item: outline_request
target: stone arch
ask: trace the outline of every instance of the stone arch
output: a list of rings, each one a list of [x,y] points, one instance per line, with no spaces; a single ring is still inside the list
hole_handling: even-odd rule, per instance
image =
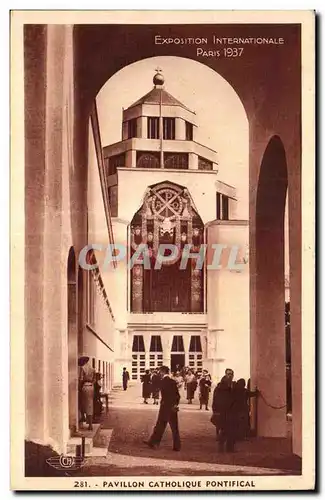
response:
[[[286,369],[285,346],[285,311],[284,230],[285,208],[288,185],[288,179],[286,155],[283,143],[279,136],[275,135],[269,140],[262,159],[257,188],[256,213],[256,231],[255,235],[256,251],[256,337],[255,354],[252,358],[254,365],[252,371],[256,377],[256,384],[262,395],[258,399],[258,413],[257,430],[259,435],[277,437],[286,437]]]

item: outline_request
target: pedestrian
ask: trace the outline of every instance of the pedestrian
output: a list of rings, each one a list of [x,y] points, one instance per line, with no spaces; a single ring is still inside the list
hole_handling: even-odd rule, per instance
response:
[[[123,390],[126,391],[128,386],[128,382],[130,378],[129,373],[126,369],[124,366],[122,376]]]
[[[195,392],[197,388],[197,380],[194,374],[190,369],[185,377],[185,380],[187,395],[188,404],[192,404],[192,400],[194,399]]]
[[[180,371],[176,371],[176,372],[173,377],[177,384],[178,389],[181,389],[184,382],[184,380],[180,373]]]
[[[200,410],[202,409],[202,405],[205,405],[205,409],[208,410],[208,404],[211,387],[212,384],[211,379],[208,373],[207,373],[200,379],[199,386],[200,393],[199,394]]]
[[[144,400],[143,402],[144,404],[148,404],[148,403],[147,399],[150,398],[151,392],[151,380],[150,371],[147,369],[143,375],[141,376],[142,388],[142,396]]]
[[[227,452],[233,452],[236,439],[236,431],[237,421],[234,403],[234,391],[232,387],[230,377],[224,376],[214,391],[212,408],[213,412],[213,416],[211,420],[216,425],[217,439],[219,442],[219,451],[221,452],[225,451],[225,446]]]
[[[99,419],[101,415],[103,406],[101,399],[101,391],[102,389],[101,380],[103,377],[98,371],[95,375],[94,390],[94,419]]]
[[[258,395],[258,391],[250,391],[248,387],[246,389],[246,384],[245,379],[241,378],[236,382],[233,390],[234,392],[234,410],[236,414],[237,422],[237,427],[236,440],[242,440],[249,436],[250,432],[250,411],[249,402],[251,397],[255,397]]]
[[[93,429],[92,421],[93,423],[94,405],[94,392],[95,372],[94,368],[90,365],[88,356],[83,356],[79,358],[78,363],[80,367],[79,376],[80,385],[81,391],[81,400],[82,410],[83,414],[86,414],[86,421],[88,424],[88,431]]]
[[[151,376],[151,386],[153,402],[154,405],[158,405],[159,396],[160,386],[160,380],[161,380],[157,369],[155,370],[154,370]]]
[[[226,368],[225,373],[225,377],[226,377],[228,382],[231,387],[234,387],[235,383],[234,380],[234,373],[233,369],[229,368]]]
[[[160,385],[161,397],[161,402],[156,424],[152,434],[148,440],[143,442],[151,448],[155,448],[158,447],[160,443],[168,422],[171,428],[173,439],[173,450],[178,452],[181,448],[181,445],[178,424],[178,408],[180,397],[176,381],[169,376],[169,368],[163,365],[160,369],[161,381]]]

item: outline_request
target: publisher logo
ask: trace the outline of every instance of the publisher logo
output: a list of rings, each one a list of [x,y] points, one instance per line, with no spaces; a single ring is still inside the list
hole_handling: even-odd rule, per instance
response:
[[[76,470],[82,467],[85,463],[85,459],[79,457],[60,455],[62,456],[56,457],[52,457],[46,460],[47,463],[51,466],[58,470]]]

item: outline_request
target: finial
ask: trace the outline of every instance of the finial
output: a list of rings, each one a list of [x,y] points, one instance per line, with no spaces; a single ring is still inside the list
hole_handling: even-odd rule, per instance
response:
[[[159,67],[158,67],[155,69],[156,73],[153,78],[153,82],[155,86],[162,86],[164,83],[164,78],[162,74],[162,69]]]

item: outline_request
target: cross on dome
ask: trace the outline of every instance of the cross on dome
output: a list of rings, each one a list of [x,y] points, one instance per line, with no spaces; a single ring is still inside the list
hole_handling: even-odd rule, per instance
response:
[[[163,86],[164,82],[164,78],[162,74],[162,70],[159,66],[155,69],[156,73],[153,78],[153,82],[155,86]]]

